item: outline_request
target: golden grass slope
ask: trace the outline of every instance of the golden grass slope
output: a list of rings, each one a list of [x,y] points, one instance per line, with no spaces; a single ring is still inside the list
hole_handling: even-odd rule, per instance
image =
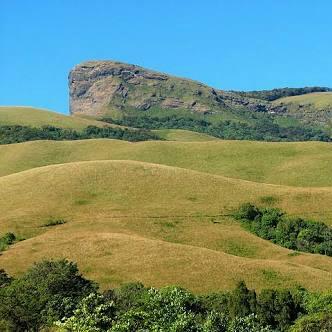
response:
[[[276,101],[278,103],[290,104],[292,103],[297,104],[301,104],[305,106],[313,105],[314,106],[319,110],[323,109],[330,108],[332,107],[332,92],[321,92],[317,93],[313,93],[295,96],[281,98]]]
[[[331,134],[332,122],[332,92],[322,92],[318,93],[313,93],[296,96],[282,98],[272,102],[277,105],[286,105],[288,114],[289,114],[295,118],[300,120],[307,124],[311,125],[317,125],[329,128]]]
[[[195,132],[187,130],[175,129],[161,129],[152,131],[155,133],[160,137],[168,141],[174,141],[191,142],[195,142],[214,141],[218,141],[219,139],[215,137],[211,136],[207,134]]]
[[[79,162],[48,166],[0,177],[0,232],[9,231],[31,238],[15,245],[0,256],[0,266],[14,274],[22,272],[33,262],[46,257],[64,257],[77,261],[85,275],[101,283],[103,287],[114,286],[124,282],[138,280],[151,285],[178,284],[199,292],[231,288],[238,280],[243,279],[252,287],[259,289],[266,287],[284,287],[300,284],[311,289],[324,289],[332,287],[332,258],[309,254],[291,255],[291,251],[274,245],[246,232],[235,222],[227,216],[232,208],[245,201],[261,202],[262,198],[273,196],[279,206],[291,212],[314,214],[323,217],[332,203],[332,188],[299,188],[262,184],[179,168],[141,162],[119,161],[97,161]],[[67,219],[67,224],[52,227],[42,227],[50,217]]]
[[[332,147],[331,143],[313,142],[287,143],[278,143],[243,141],[226,141],[222,140],[205,142],[174,142],[154,141],[134,143],[114,140],[100,139],[93,140],[57,142],[53,141],[40,141],[0,146],[0,176],[2,176],[36,167],[69,162],[101,160],[133,160],[166,165],[184,168],[212,174],[258,182],[284,185],[310,187],[323,187],[332,186]]]
[[[42,109],[34,108],[30,107],[14,106],[0,106],[0,125],[19,125],[26,126],[39,127],[47,125],[63,128],[80,130],[85,128],[90,125],[101,127],[102,126],[107,126],[108,124],[100,121],[90,120],[82,118],[70,116]]]

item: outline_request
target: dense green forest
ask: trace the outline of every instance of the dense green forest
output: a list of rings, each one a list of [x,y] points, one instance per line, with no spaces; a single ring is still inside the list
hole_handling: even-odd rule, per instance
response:
[[[36,140],[76,140],[81,139],[104,138],[108,138],[132,141],[137,141],[156,140],[160,139],[158,136],[146,130],[140,130],[112,127],[103,127],[89,126],[82,131],[78,131],[71,129],[65,129],[52,126],[34,127],[15,125],[7,126],[0,126],[0,144],[6,144],[17,143]]]
[[[259,99],[270,101],[285,97],[301,95],[310,93],[319,92],[327,92],[332,91],[332,89],[331,88],[323,87],[305,87],[303,88],[280,88],[269,90],[251,91],[245,92],[231,91],[238,94],[239,94],[244,97],[254,98]]]
[[[265,208],[261,209],[250,203],[246,203],[239,208],[234,215],[236,219],[244,223],[251,232],[265,239],[270,240],[275,243],[284,247],[295,250],[313,253],[317,253],[332,256],[332,228],[328,227],[326,224],[309,220],[305,220],[301,218],[288,216],[278,208]]]
[[[49,331],[52,327],[52,331],[111,332],[141,332],[146,331],[173,332],[261,332],[284,331],[300,332],[309,331],[313,332],[332,331],[332,292],[320,293],[311,293],[300,287],[287,290],[264,289],[259,293],[247,288],[244,282],[239,282],[237,287],[232,291],[201,295],[195,295],[185,289],[173,286],[160,289],[145,286],[140,283],[132,283],[104,291],[100,291],[97,284],[83,277],[75,264],[66,260],[44,261],[36,264],[18,278],[9,277],[4,270],[0,270],[0,331]]]
[[[159,117],[150,115],[134,116],[126,116],[120,119],[104,118],[103,121],[120,125],[139,128],[150,129],[159,129],[163,128],[170,129],[185,129],[208,134],[223,139],[251,140],[266,141],[327,141],[331,141],[331,137],[322,130],[311,127],[298,125],[298,126],[283,127],[273,122],[273,117],[267,114],[256,115],[255,120],[252,124],[226,120],[213,123],[207,119],[198,119],[189,117],[185,117],[173,114]]]

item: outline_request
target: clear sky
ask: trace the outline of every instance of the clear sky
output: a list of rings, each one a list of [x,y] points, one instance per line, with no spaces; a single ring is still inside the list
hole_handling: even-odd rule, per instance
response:
[[[332,87],[332,0],[147,0],[12,0],[0,0],[0,54],[1,64],[0,91],[0,105],[28,105],[47,108],[64,113],[68,112],[68,97],[67,78],[69,70],[76,64],[89,59],[112,59],[136,64],[179,76],[195,79],[221,89],[247,90],[319,85]]]

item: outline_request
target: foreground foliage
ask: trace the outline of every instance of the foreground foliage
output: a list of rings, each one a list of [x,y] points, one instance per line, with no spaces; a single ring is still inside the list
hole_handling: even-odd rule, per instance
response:
[[[265,208],[261,209],[249,203],[246,203],[240,207],[238,211],[234,215],[236,219],[246,224],[250,231],[261,237],[284,247],[295,250],[313,253],[317,253],[332,256],[332,229],[323,223],[307,220],[287,216],[284,212],[276,208]]]
[[[38,331],[50,328],[54,331],[108,332],[165,331],[188,332],[261,332],[284,331],[302,332],[307,331],[330,331],[332,320],[332,293],[312,294],[301,288],[287,290],[263,290],[260,294],[248,289],[242,281],[233,291],[197,296],[182,288],[176,287],[167,287],[160,289],[146,287],[139,283],[127,284],[117,289],[112,289],[102,293],[98,291],[97,285],[80,275],[76,264],[63,260],[57,261],[46,261],[36,264],[18,279],[11,279],[4,271],[0,271],[0,329],[4,331]]]

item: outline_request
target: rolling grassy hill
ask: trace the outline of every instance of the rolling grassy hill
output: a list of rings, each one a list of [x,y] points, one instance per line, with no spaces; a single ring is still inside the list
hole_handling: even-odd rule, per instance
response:
[[[11,273],[20,273],[34,261],[47,257],[65,257],[77,261],[85,274],[101,283],[104,287],[117,285],[126,281],[139,280],[151,285],[179,284],[199,292],[226,289],[232,286],[240,279],[245,279],[249,286],[259,289],[263,287],[281,287],[300,284],[312,289],[324,289],[332,286],[332,258],[307,254],[293,255],[291,251],[274,245],[244,231],[237,223],[227,216],[230,208],[244,201],[259,201],[264,197],[274,196],[280,206],[289,211],[300,210],[308,212],[318,208],[324,216],[324,208],[332,205],[332,192],[331,188],[296,188],[256,183],[167,166],[131,161],[92,161],[53,165],[29,170],[0,178],[0,218],[2,231],[9,230],[30,238],[15,245],[0,256],[0,265]],[[67,220],[67,224],[51,227],[43,227],[49,218],[62,218]]]
[[[20,274],[35,261],[45,258],[64,257],[77,262],[85,275],[99,282],[104,288],[131,281],[141,281],[148,285],[160,286],[177,283],[198,293],[232,288],[242,278],[249,286],[257,289],[301,285],[311,289],[326,289],[332,287],[332,258],[320,255],[296,253],[261,239],[243,229],[229,214],[242,203],[250,201],[261,206],[277,206],[291,214],[323,221],[332,226],[332,146],[328,143],[309,142],[295,143],[276,143],[220,140],[208,135],[184,130],[160,129],[153,132],[168,141],[149,141],[134,143],[119,140],[97,139],[74,141],[35,141],[16,144],[0,145],[0,234],[10,231],[26,240],[15,244],[0,255],[0,265],[13,275]],[[35,109],[2,107],[0,111],[0,124],[37,126],[49,125],[80,130],[89,125],[104,126],[106,123],[75,117],[71,117]],[[49,220],[66,220],[65,224],[47,227]]]
[[[283,98],[278,99],[274,101],[274,105],[284,105],[287,109],[287,113],[296,119],[308,124],[314,124],[324,126],[331,128],[332,122],[331,123],[332,113],[332,92],[321,92],[319,93],[313,93],[302,95]]]
[[[108,126],[109,124],[94,120],[81,118],[79,117],[67,116],[63,114],[53,112],[47,110],[29,107],[9,106],[0,106],[0,125],[18,125],[35,127],[39,127],[47,125],[51,125],[55,127],[80,130],[90,125],[100,127],[104,126]]]
[[[214,141],[220,140],[218,138],[202,133],[195,132],[187,130],[175,129],[160,129],[158,130],[153,130],[153,132],[163,139],[169,141],[195,142]]]
[[[133,160],[179,167],[234,178],[258,182],[305,187],[321,187],[332,186],[332,146],[328,143],[311,142],[299,143],[275,143],[240,141],[225,141],[221,140],[206,142],[170,142],[154,141],[134,143],[114,140],[100,139],[96,140],[70,141],[57,142],[53,141],[41,141],[7,145],[0,145],[0,176],[6,175],[36,167],[69,162],[101,160]]]

